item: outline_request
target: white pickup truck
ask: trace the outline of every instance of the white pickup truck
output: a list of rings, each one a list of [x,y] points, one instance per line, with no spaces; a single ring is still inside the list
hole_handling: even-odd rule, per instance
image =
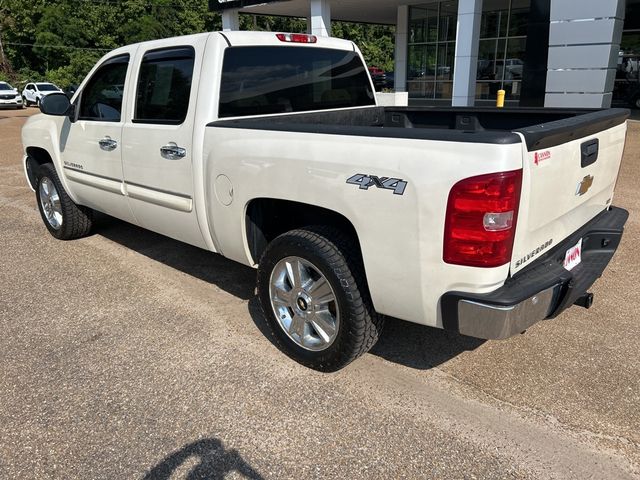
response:
[[[548,109],[416,108],[377,107],[374,90],[360,51],[352,42],[308,35],[247,32],[215,32],[136,44],[120,48],[104,56],[84,80],[71,102],[62,94],[49,94],[41,103],[42,114],[30,118],[23,129],[24,167],[46,227],[58,239],[74,239],[90,233],[94,209],[258,269],[258,294],[274,339],[285,353],[308,367],[326,371],[339,369],[372,347],[380,334],[385,315],[486,339],[498,339],[521,333],[537,321],[553,318],[575,303],[589,308],[593,297],[587,290],[602,273],[619,244],[628,213],[611,205],[625,141],[627,110],[575,111]]]

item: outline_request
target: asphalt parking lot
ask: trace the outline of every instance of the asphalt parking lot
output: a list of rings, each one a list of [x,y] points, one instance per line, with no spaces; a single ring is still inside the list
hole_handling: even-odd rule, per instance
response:
[[[254,295],[255,272],[220,257],[109,218],[102,218],[94,236],[65,243],[50,237],[40,219],[33,194],[26,186],[21,165],[20,128],[33,109],[0,113],[0,479],[203,478],[444,478],[620,479],[640,477],[640,256],[636,243],[640,237],[640,122],[630,122],[626,151],[614,203],[631,211],[622,245],[602,278],[594,285],[595,303],[589,311],[576,307],[509,340],[485,342],[399,321],[390,321],[378,346],[356,363],[335,374],[322,374],[305,369],[282,355],[263,334],[264,326]]]

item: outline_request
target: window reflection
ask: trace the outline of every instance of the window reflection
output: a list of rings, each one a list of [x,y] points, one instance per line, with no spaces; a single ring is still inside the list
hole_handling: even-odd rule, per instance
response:
[[[477,74],[476,99],[495,99],[500,88],[506,90],[506,100],[518,100],[520,95],[523,71],[526,60],[526,44],[527,22],[529,12],[530,0],[484,0],[481,21]]]
[[[640,0],[626,0],[626,10],[620,49],[617,60],[615,81],[613,95],[613,103],[625,107],[630,105],[640,109]]]
[[[452,91],[457,19],[457,2],[446,1],[438,3],[410,7],[408,54],[407,88],[410,97],[417,98],[444,99],[451,99]]]

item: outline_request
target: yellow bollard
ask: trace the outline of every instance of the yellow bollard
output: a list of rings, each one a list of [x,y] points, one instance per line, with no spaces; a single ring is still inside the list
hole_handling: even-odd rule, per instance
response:
[[[496,107],[501,108],[505,107],[504,106],[505,94],[506,94],[505,90],[501,89],[497,91],[497,94]]]

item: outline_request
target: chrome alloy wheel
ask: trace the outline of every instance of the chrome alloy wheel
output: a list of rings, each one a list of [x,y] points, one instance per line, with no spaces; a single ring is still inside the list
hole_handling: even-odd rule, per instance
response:
[[[330,284],[323,274],[310,262],[299,257],[292,256],[281,259],[273,268],[270,279],[269,292],[272,309],[281,328],[298,346],[311,351],[321,351],[327,349],[334,341],[339,330],[340,315],[336,296]]]
[[[43,177],[39,185],[39,190],[41,206],[47,221],[52,228],[57,230],[61,227],[63,219],[62,214],[62,209],[59,194],[52,180],[47,177]]]

